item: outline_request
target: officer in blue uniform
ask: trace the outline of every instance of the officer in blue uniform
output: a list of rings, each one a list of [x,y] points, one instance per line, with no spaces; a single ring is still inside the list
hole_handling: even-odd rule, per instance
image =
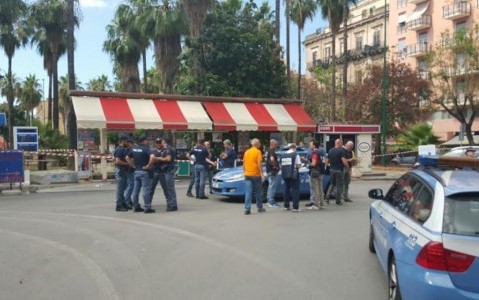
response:
[[[126,201],[124,196],[124,192],[126,188],[127,182],[127,172],[129,165],[126,160],[127,151],[126,148],[126,144],[127,136],[120,134],[119,139],[118,145],[115,149],[114,153],[115,163],[115,168],[116,190],[116,211],[128,211],[128,205]]]
[[[284,210],[290,210],[290,200],[292,197],[293,207],[292,212],[299,212],[299,188],[300,186],[299,169],[301,165],[301,161],[299,156],[296,151],[296,144],[289,144],[288,146],[289,150],[284,154],[281,157],[280,161],[282,176],[284,180],[285,184],[283,195],[284,201]]]
[[[194,154],[195,160],[194,168],[195,172],[195,177],[196,199],[209,199],[205,194],[205,182],[207,178],[208,167],[208,163],[214,164],[208,157],[209,155],[208,150],[204,146],[204,140],[198,140],[196,146],[189,152],[190,156]]]
[[[154,213],[156,211],[151,208],[151,200],[152,200],[150,187],[151,183],[151,173],[148,169],[148,164],[150,160],[150,150],[148,144],[148,138],[144,135],[138,139],[138,145],[134,146],[127,157],[127,160],[130,165],[135,168],[134,181],[135,179],[133,194],[133,200],[134,212]],[[139,203],[140,188],[142,191],[145,209],[143,209]]]
[[[132,195],[134,187],[134,179],[135,169],[130,166],[128,166],[126,174],[127,178],[127,183],[126,188],[124,194],[125,200],[128,204],[129,209],[133,208],[133,204]],[[129,136],[126,142],[126,156],[129,156],[128,155],[135,144],[133,138]]]

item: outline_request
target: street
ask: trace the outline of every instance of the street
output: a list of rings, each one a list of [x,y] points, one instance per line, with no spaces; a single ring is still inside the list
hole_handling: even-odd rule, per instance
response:
[[[309,211],[304,208],[305,201],[301,202],[302,211],[298,213],[286,212],[281,209],[267,208],[266,214],[257,214],[255,208],[249,216],[244,216],[242,203],[212,195],[208,201],[185,197],[187,181],[179,181],[177,185],[180,211],[167,213],[162,191],[159,187],[152,202],[157,214],[114,212],[114,184],[104,183],[91,190],[83,188],[57,188],[23,196],[0,196],[0,299],[256,299],[358,299],[379,300],[387,298],[387,280],[375,256],[369,252],[367,246],[369,221],[368,211],[371,200],[367,198],[367,190],[377,187],[387,189],[392,181],[352,181],[349,194],[354,201],[339,207],[332,202],[324,211]]]

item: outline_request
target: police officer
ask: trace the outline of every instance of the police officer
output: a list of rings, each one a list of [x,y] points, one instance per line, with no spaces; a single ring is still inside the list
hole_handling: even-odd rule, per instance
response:
[[[204,140],[200,139],[196,142],[196,146],[190,151],[190,157],[194,155],[195,159],[194,167],[195,173],[195,177],[196,199],[209,199],[205,194],[205,183],[207,176],[207,172],[208,164],[214,164],[208,157],[209,154],[207,150],[204,146]]]
[[[162,162],[156,159],[163,156],[163,139],[159,137],[155,142],[156,149],[150,153],[150,159],[148,165],[144,167],[152,172],[152,180],[150,186],[150,195],[153,200],[157,185],[160,180],[162,176],[164,167]],[[163,187],[163,192],[166,199],[166,191]]]
[[[356,160],[355,157],[353,149],[354,148],[354,144],[352,141],[348,141],[344,146],[343,148],[345,153],[345,157],[347,161],[349,166],[348,168],[344,168],[343,172],[344,176],[343,183],[344,183],[343,194],[343,198],[345,202],[352,202],[352,201],[349,197],[349,187],[351,180],[351,169]]]
[[[285,185],[283,196],[284,200],[284,210],[290,210],[290,198],[292,198],[293,203],[293,207],[292,212],[299,212],[299,187],[300,183],[299,176],[299,169],[301,166],[301,161],[299,156],[296,152],[296,144],[289,144],[288,146],[289,150],[284,154],[282,156],[280,160],[281,170]]]
[[[311,190],[313,194],[310,201],[307,205],[308,209],[315,210],[319,209],[324,207],[324,195],[322,181],[325,170],[325,166],[323,161],[326,155],[325,151],[321,148],[319,148],[319,143],[315,140],[311,140],[309,143],[310,148],[312,150],[308,157],[310,173],[310,182]]]
[[[171,142],[170,138],[165,138],[162,143],[163,147],[162,156],[158,159],[163,165],[163,174],[160,178],[160,183],[165,192],[165,195],[167,203],[167,207],[166,211],[177,211],[178,209],[176,193],[175,185],[176,165],[175,159],[176,157],[176,150],[171,146]]]
[[[148,140],[145,134],[138,139],[138,145],[135,145],[127,157],[127,160],[130,165],[135,168],[134,181],[135,179],[133,194],[133,200],[134,212],[154,213],[156,211],[151,208],[151,196],[150,187],[151,183],[150,172],[148,169],[148,165],[150,158],[150,150],[148,144]],[[145,209],[143,209],[139,203],[140,188],[142,191]]]
[[[210,194],[213,194],[212,183],[213,171],[216,165],[216,157],[212,149],[211,150],[211,145],[209,141],[205,141],[204,145],[208,152],[208,158],[213,162],[215,162],[215,164],[209,164],[208,162],[208,170],[207,168],[208,179]]]
[[[127,184],[127,171],[129,166],[126,160],[127,151],[126,148],[126,143],[127,137],[123,134],[119,134],[119,141],[118,145],[115,149],[114,153],[115,163],[115,168],[116,190],[116,211],[128,211],[128,205],[125,199],[124,194],[125,189]]]
[[[341,139],[337,139],[335,142],[335,147],[329,150],[328,154],[327,163],[329,163],[330,167],[331,184],[328,190],[327,197],[329,199],[331,194],[335,191],[336,205],[343,205],[342,198],[344,179],[344,168],[349,168],[348,162],[345,156],[345,152],[343,148],[343,143]]]
[[[126,174],[127,178],[127,185],[124,194],[125,200],[128,204],[129,209],[133,208],[132,193],[133,193],[134,185],[134,177],[135,169],[128,165]],[[129,136],[126,142],[126,156],[129,156],[128,155],[135,144],[134,143],[133,139]]]

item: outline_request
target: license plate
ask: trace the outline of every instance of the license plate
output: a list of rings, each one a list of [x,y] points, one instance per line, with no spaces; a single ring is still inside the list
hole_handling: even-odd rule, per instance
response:
[[[219,183],[217,182],[213,182],[213,186],[212,184],[213,188],[219,188]]]

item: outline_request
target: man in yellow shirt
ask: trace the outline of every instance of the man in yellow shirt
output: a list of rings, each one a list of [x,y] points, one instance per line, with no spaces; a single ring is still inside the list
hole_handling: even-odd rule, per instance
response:
[[[249,215],[251,212],[251,206],[252,202],[253,194],[254,193],[256,197],[256,203],[258,212],[261,213],[267,211],[263,208],[262,197],[262,183],[265,179],[262,168],[262,159],[261,144],[259,140],[255,138],[251,142],[251,147],[244,153],[243,162],[243,166],[245,182],[245,215]]]

